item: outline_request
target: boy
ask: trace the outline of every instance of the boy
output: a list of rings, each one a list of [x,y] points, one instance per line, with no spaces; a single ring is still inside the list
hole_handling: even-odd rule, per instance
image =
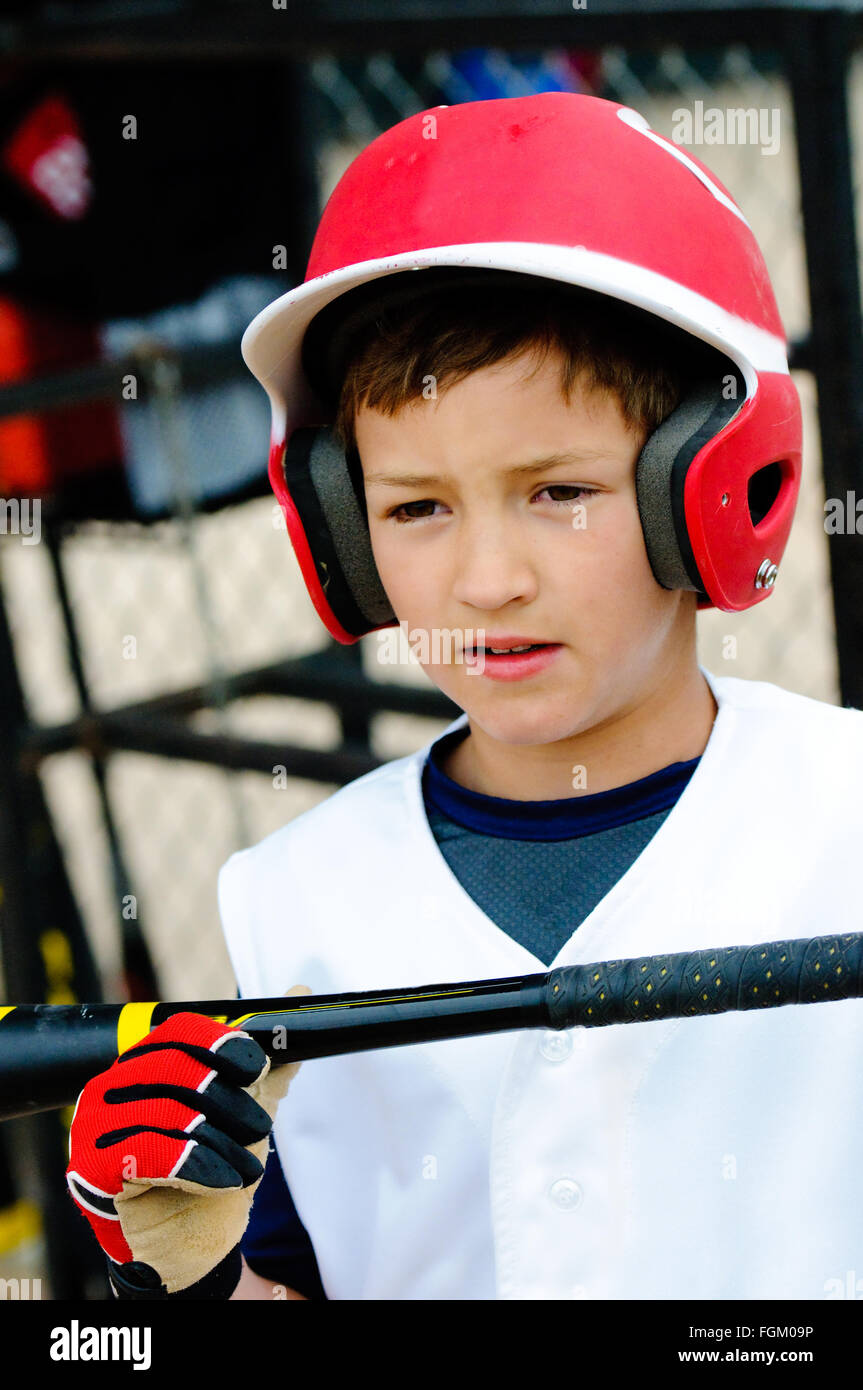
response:
[[[759,683],[712,675],[695,660],[696,609],[712,605],[736,612],[770,596],[800,485],[800,416],[778,314],[760,252],[740,211],[706,168],[615,102],[557,93],[420,112],[377,139],[347,171],[324,211],[304,284],[267,308],[247,329],[242,350],[274,406],[270,472],[311,597],[330,634],[345,642],[398,623],[427,643],[422,665],[463,711],[438,740],[359,779],[224,865],[218,882],[222,919],[242,996],[267,996],[298,979],[317,994],[516,975],[580,962],[855,930],[856,787],[863,760],[863,717]],[[863,1018],[858,1000],[558,1034],[527,1031],[359,1053],[268,1072],[237,1032],[191,1014],[170,1020],[148,1038],[82,1093],[72,1133],[71,1192],[123,1228],[101,1235],[121,1297],[139,1296],[147,1279],[173,1297],[323,1296],[338,1299],[824,1298],[860,1256],[863,1221],[856,1195],[863,1129],[853,1097]],[[117,1153],[137,1141],[120,1125],[105,1140],[104,1091],[140,1067],[176,1110],[160,1131],[167,1150],[121,1182]],[[152,1093],[116,1095],[126,1126],[158,1133]],[[264,1136],[272,1114],[275,1146],[248,1226]],[[164,1094],[170,1062],[187,1068],[186,1092]],[[428,656],[440,632],[455,634],[455,651]],[[173,1238],[164,1203],[185,1227]],[[211,1236],[204,1250],[194,1202]]]

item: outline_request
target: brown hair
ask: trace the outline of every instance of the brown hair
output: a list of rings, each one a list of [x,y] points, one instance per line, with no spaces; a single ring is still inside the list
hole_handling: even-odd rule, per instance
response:
[[[535,355],[538,370],[551,349],[558,349],[562,357],[560,385],[568,404],[576,379],[583,375],[586,388],[617,395],[629,430],[651,432],[675,409],[688,385],[710,370],[721,375],[733,365],[718,351],[653,315],[598,293],[540,278],[514,276],[511,288],[470,285],[441,288],[432,298],[408,305],[392,304],[374,314],[353,343],[344,369],[333,428],[348,451],[356,448],[354,423],[361,405],[391,415],[421,396],[432,375],[438,391],[512,355]]]

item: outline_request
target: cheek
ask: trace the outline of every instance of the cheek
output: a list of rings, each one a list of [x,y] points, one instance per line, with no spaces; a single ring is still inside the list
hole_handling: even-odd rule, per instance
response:
[[[369,517],[369,532],[373,556],[377,567],[383,578],[384,571],[393,569],[391,558],[392,547],[390,541],[388,526],[375,519]]]
[[[407,617],[421,603],[423,593],[428,594],[432,588],[435,569],[428,573],[428,565],[424,564],[421,548],[408,546],[392,521],[383,523],[372,520],[369,527],[373,556],[383,586],[395,611],[402,610]]]
[[[610,504],[594,517],[589,516],[585,529],[567,527],[549,538],[548,550],[544,550],[547,573],[566,573],[573,583],[589,586],[597,601],[605,594],[611,599],[623,590],[634,588],[644,589],[644,575],[651,576],[640,520],[635,504],[619,499],[621,505]]]
[[[639,645],[639,635],[651,627],[657,615],[663,613],[674,595],[658,584],[650,566],[639,516],[633,499],[632,504],[608,512],[592,531],[576,532],[560,546],[555,545],[545,556],[546,583],[561,594],[561,605],[570,601],[573,620],[590,645],[598,651],[610,649],[619,643]]]

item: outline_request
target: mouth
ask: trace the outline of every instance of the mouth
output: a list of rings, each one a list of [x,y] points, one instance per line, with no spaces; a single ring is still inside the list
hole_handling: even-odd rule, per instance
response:
[[[496,644],[480,645],[464,649],[467,674],[491,679],[497,681],[519,681],[538,675],[552,664],[562,649],[562,643],[528,642],[498,649]]]
[[[484,645],[475,645],[465,648],[465,655],[475,657],[480,654],[486,658],[493,658],[499,656],[509,657],[523,655],[542,649],[559,646],[561,644],[536,641],[529,639],[511,639],[501,641],[497,643],[492,642]]]

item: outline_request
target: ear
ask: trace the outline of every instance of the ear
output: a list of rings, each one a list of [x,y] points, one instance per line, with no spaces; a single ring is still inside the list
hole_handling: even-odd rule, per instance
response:
[[[745,382],[739,372],[729,364],[729,368],[737,377],[737,392],[735,398],[727,399],[722,379],[711,376],[692,387],[674,410],[650,436],[643,447],[636,464],[636,488],[638,507],[649,561],[655,578],[664,588],[694,590],[702,601],[707,597],[694,555],[685,519],[684,490],[688,470],[699,451],[731,420],[746,400]]]
[[[360,458],[354,449],[349,459],[336,435],[327,427],[297,429],[289,438],[283,461],[285,486],[298,512],[322,591],[337,620],[348,632],[360,636],[371,630],[397,622],[378,573],[372,552]]]

